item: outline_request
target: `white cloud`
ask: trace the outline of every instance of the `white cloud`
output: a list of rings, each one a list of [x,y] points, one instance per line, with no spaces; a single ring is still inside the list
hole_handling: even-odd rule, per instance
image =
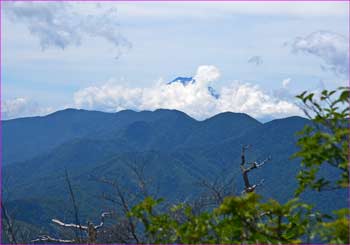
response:
[[[263,64],[263,60],[261,56],[253,56],[248,59],[248,63],[252,63],[256,65],[257,66],[261,65]]]
[[[246,113],[257,118],[267,117],[265,116],[279,117],[300,114],[299,108],[290,101],[280,99],[261,90],[258,86],[247,83],[237,82],[233,82],[228,86],[223,87],[219,92],[220,96],[217,98],[213,97],[208,90],[209,85],[219,78],[220,74],[218,69],[213,66],[200,66],[194,78],[196,82],[185,85],[181,83],[173,83],[169,84],[159,81],[150,87],[144,88],[131,88],[118,85],[116,82],[110,81],[103,85],[90,87],[77,91],[74,95],[75,105],[79,108],[94,109],[113,112],[125,109],[144,110],[154,110],[159,108],[174,109],[180,110],[195,118],[200,119],[207,118],[221,112],[229,111]]]
[[[283,88],[287,88],[289,85],[291,81],[291,78],[286,78],[288,79],[284,79],[282,82],[282,86]]]
[[[325,31],[318,31],[310,34],[304,37],[298,37],[291,43],[292,51],[297,53],[300,52],[305,54],[312,55],[316,56],[322,59],[324,63],[321,67],[325,70],[332,70],[336,74],[340,74],[347,75],[349,66],[348,39],[344,36],[333,32]]]
[[[217,67],[213,66],[203,65],[205,66],[199,66],[197,70],[196,74],[194,77],[195,82],[196,80],[197,85],[199,85],[202,87],[208,87],[208,84],[213,81],[217,80],[220,76],[220,72]]]
[[[4,120],[16,118],[21,117],[35,116],[48,114],[49,113],[53,111],[51,108],[42,108],[35,102],[26,98],[20,97],[14,99],[2,101],[1,111],[2,117]]]
[[[290,84],[292,79],[291,78],[287,78],[283,80],[282,79],[281,87],[277,89],[273,90],[273,96],[281,100],[290,101],[295,100],[295,96],[297,95],[291,93],[289,89],[289,84]]]
[[[70,46],[78,46],[86,36],[102,38],[117,48],[129,48],[130,44],[119,32],[118,18],[116,13],[116,9],[112,8],[104,9],[98,12],[86,13],[88,11],[78,11],[71,3],[53,2],[31,2],[24,1],[20,2],[4,2],[4,12],[6,17],[15,22],[20,22],[27,26],[31,34],[35,36],[39,39],[40,45],[43,50],[53,47],[64,49]]]

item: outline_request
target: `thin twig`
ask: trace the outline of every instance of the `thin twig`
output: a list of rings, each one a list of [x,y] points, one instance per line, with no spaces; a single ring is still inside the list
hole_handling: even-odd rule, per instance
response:
[[[6,233],[10,242],[10,243],[17,244],[16,236],[15,236],[13,228],[13,225],[5,207],[2,201],[1,203],[1,208],[3,212],[3,217],[7,225]]]
[[[69,191],[73,206],[74,210],[74,213],[76,225],[81,226],[79,218],[79,214],[78,207],[76,202],[75,197],[71,184],[68,173],[67,169],[65,169],[65,173],[66,181],[67,182]],[[81,241],[82,239],[82,233],[80,228],[78,234],[78,230],[75,230],[75,232],[77,240]],[[79,234],[80,236],[77,235]]]

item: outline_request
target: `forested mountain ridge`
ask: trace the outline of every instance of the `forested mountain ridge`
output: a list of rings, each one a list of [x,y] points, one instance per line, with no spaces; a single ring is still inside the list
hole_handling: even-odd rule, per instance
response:
[[[173,201],[180,200],[189,200],[199,194],[198,181],[204,179],[210,180],[219,177],[230,177],[234,179],[232,186],[238,195],[244,188],[239,166],[241,146],[249,143],[253,147],[248,153],[248,161],[264,158],[271,155],[272,159],[264,168],[251,174],[252,182],[258,183],[264,178],[264,184],[256,190],[267,198],[271,197],[283,201],[292,196],[297,184],[295,179],[300,163],[296,160],[291,160],[290,156],[298,150],[295,144],[297,139],[296,132],[301,130],[309,122],[306,118],[296,117],[274,120],[264,124],[245,114],[225,112],[203,121],[197,121],[182,112],[174,110],[163,110],[135,112],[130,110],[113,113],[68,109],[42,117],[16,119],[3,122],[3,187],[4,199],[18,214],[16,218],[39,227],[48,225],[52,217],[68,216],[64,208],[70,205],[63,172],[67,169],[72,179],[72,184],[77,191],[81,214],[84,219],[95,217],[106,204],[100,198],[102,192],[109,190],[106,186],[93,180],[96,177],[121,180],[127,186],[131,185],[132,179],[127,164],[145,164],[145,175],[154,180],[153,184],[159,187],[159,195]],[[345,206],[344,192],[338,191],[326,196],[308,194],[307,199],[322,209],[329,210]]]
[[[235,113],[223,113],[215,116],[204,121],[198,121],[179,111],[171,110],[159,109],[153,112],[149,111],[136,112],[131,110],[126,110],[115,113],[107,113],[96,111],[91,111],[71,109],[66,109],[41,117],[22,118],[2,121],[4,146],[3,153],[3,164],[6,165],[16,161],[21,161],[30,159],[42,153],[49,152],[54,148],[73,139],[80,138],[105,139],[118,138],[125,138],[139,141],[146,138],[151,134],[165,134],[161,139],[167,138],[183,140],[189,142],[181,142],[189,146],[194,145],[203,140],[197,138],[209,134],[221,140],[224,135],[237,133],[260,124],[259,122],[245,114]],[[217,129],[209,131],[212,126]],[[159,137],[161,135],[155,135],[153,138]],[[151,146],[152,146],[152,142],[147,142]],[[243,118],[237,121],[238,117]]]

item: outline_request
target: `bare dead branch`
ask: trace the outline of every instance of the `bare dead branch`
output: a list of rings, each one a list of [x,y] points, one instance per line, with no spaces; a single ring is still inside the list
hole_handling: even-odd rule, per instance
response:
[[[2,201],[1,203],[1,207],[3,215],[3,220],[4,218],[5,223],[7,226],[5,230],[6,233],[8,237],[10,243],[15,244],[17,244],[17,241],[15,233],[13,228],[13,224],[10,217],[9,216],[5,207],[5,206]]]
[[[65,169],[65,176],[69,191],[73,206],[74,212],[74,214],[76,225],[81,226],[79,218],[79,212],[78,207],[76,202],[75,197],[71,184],[67,169]],[[81,240],[82,238],[82,232],[81,234],[82,228],[75,230],[76,238],[77,240]],[[78,232],[79,229],[79,233]],[[79,236],[77,235],[79,234]]]
[[[93,225],[93,223],[89,222],[88,221],[87,226],[83,226],[79,224],[68,224],[61,221],[57,219],[52,219],[52,222],[55,224],[65,228],[70,228],[77,229],[81,231],[84,231],[87,235],[87,240],[88,244],[92,244],[96,243],[98,230],[104,226],[104,220],[107,215],[112,214],[109,212],[102,212],[101,217],[101,221],[99,225]],[[38,241],[45,242],[50,242],[69,243],[80,243],[84,241],[82,238],[77,238],[80,240],[68,240],[57,238],[53,238],[47,235],[43,235],[41,236],[40,236],[36,239],[32,240],[32,242],[40,242]]]
[[[143,162],[140,166],[140,164],[138,165],[135,160],[134,164],[129,164],[127,165],[135,176],[136,177],[137,185],[144,197],[150,196],[149,195],[148,186],[148,182],[145,178],[144,170],[145,168],[145,162]]]
[[[107,215],[110,215],[110,212],[103,212],[101,215],[101,221],[99,225],[93,227],[97,230],[103,227],[104,223],[104,220]]]
[[[82,230],[86,231],[88,228],[89,227],[75,224],[67,224],[62,222],[57,219],[52,219],[52,222],[56,224],[57,225],[67,228],[73,228]]]
[[[129,213],[131,209],[130,208],[130,201],[126,196],[124,192],[125,188],[122,189],[120,185],[117,181],[112,181],[105,178],[95,178],[95,180],[109,185],[113,187],[114,188],[116,192],[116,196],[117,200],[114,198],[107,195],[104,196],[108,198],[107,199],[105,199],[119,205],[124,215],[124,217],[127,217],[127,221],[129,230],[131,234],[131,235],[136,242],[136,243],[140,243],[140,240],[137,234],[136,229],[136,225],[132,218],[127,216]]]
[[[271,160],[272,158],[270,155],[269,157],[260,162],[261,163],[255,162],[257,167],[258,168],[262,166],[267,162]]]
[[[77,241],[73,240],[68,240],[53,238],[47,235],[44,235],[40,236],[36,239],[31,240],[32,243],[39,242],[49,242],[66,243],[74,243]]]
[[[242,192],[243,193],[252,192],[260,185],[262,185],[263,181],[263,180],[258,184],[251,185],[249,181],[248,174],[251,170],[262,167],[267,161],[271,160],[271,156],[270,156],[264,160],[259,163],[256,161],[250,164],[250,166],[246,168],[244,166],[246,162],[245,156],[245,152],[248,147],[247,146],[243,146],[242,148],[241,161],[240,167],[242,172],[243,180],[244,180],[245,188]]]

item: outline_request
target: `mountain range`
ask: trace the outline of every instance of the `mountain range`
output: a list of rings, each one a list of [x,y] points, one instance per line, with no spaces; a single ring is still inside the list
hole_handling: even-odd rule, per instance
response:
[[[247,154],[248,161],[262,160],[269,156],[272,158],[265,166],[250,174],[251,182],[258,183],[264,179],[264,184],[258,188],[257,192],[267,198],[274,198],[280,201],[286,201],[292,197],[297,185],[295,177],[300,167],[300,160],[290,158],[298,150],[296,146],[297,134],[310,121],[301,117],[291,117],[262,123],[243,113],[225,112],[199,122],[180,111],[162,109],[138,112],[126,110],[115,113],[70,109],[66,109],[46,116],[25,118],[2,121],[3,139],[3,174],[2,178],[3,200],[10,211],[16,213],[16,219],[37,227],[47,227],[52,217],[72,221],[71,209],[64,170],[68,171],[79,205],[81,216],[85,219],[95,219],[101,211],[107,207],[107,203],[101,200],[101,194],[112,191],[109,187],[94,179],[101,178],[120,181],[126,186],[132,186],[133,176],[128,165],[143,166],[145,176],[152,180],[152,185],[157,187],[159,196],[171,201],[182,201],[194,198],[201,193],[197,184],[202,179],[208,180],[233,178],[232,187],[239,196],[243,188],[243,182],[239,167],[242,145],[252,145]],[[327,193],[317,193],[309,192],[302,196],[303,200],[313,204],[319,209],[327,212],[346,206],[346,191],[335,191]],[[331,178],[338,173],[331,169],[321,170]]]

